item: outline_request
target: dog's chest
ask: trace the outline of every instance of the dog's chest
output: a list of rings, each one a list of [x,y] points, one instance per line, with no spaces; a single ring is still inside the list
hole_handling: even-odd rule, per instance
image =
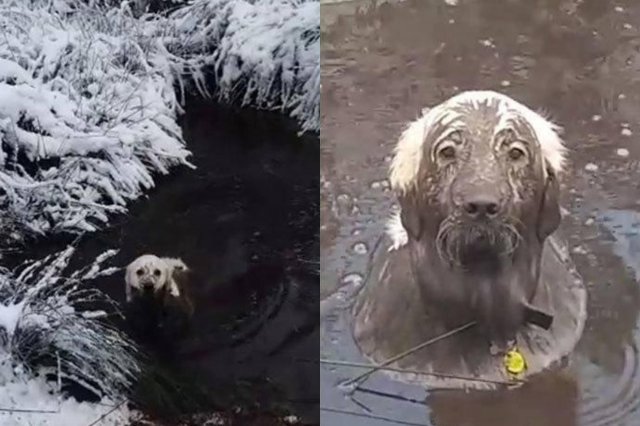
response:
[[[160,327],[165,316],[165,309],[161,299],[159,300],[151,295],[142,295],[135,298],[130,302],[127,314],[127,319],[136,332],[143,334],[152,332]]]

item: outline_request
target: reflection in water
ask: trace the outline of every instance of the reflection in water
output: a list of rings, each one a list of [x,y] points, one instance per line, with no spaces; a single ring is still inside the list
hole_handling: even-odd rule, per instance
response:
[[[353,393],[340,385],[364,371],[362,369],[327,365],[322,365],[320,374],[321,386],[321,406],[354,413],[346,416],[343,412],[321,411],[321,425],[336,425],[347,424],[355,426],[376,425],[388,425],[387,420],[373,418],[365,414],[373,414],[377,417],[384,417],[420,425],[425,423],[428,417],[423,401],[425,397],[424,390],[418,387],[399,384],[382,374],[373,374],[362,386],[365,390]],[[321,317],[321,358],[346,360],[354,362],[368,363],[359,353],[350,331],[351,319],[349,313],[350,304],[362,281],[356,281],[341,287],[339,291],[323,301]],[[393,398],[366,390],[380,390]],[[372,407],[372,413],[368,413],[363,407]],[[397,416],[398,411],[403,415]]]
[[[601,215],[604,225],[608,228],[615,240],[614,249],[615,253],[624,260],[625,265],[633,270],[636,276],[640,278],[640,216],[634,212],[619,210],[614,210],[610,211],[606,211]]]
[[[640,3],[629,1],[604,2],[597,0],[512,0],[501,2],[462,0],[458,2],[408,0],[403,2],[378,2],[371,0],[322,6],[322,25],[321,238],[321,293],[327,297],[322,304],[321,347],[324,358],[362,361],[352,341],[347,306],[368,268],[369,256],[353,250],[358,242],[373,248],[394,200],[384,182],[391,151],[404,124],[416,118],[421,109],[467,89],[491,89],[500,91],[532,107],[545,109],[564,127],[571,163],[563,179],[563,203],[567,210],[562,231],[572,249],[572,254],[589,290],[588,321],[573,363],[564,371],[545,374],[523,388],[505,393],[430,392],[393,382],[376,372],[364,385],[373,392],[346,394],[336,385],[362,371],[352,368],[323,366],[321,370],[321,405],[354,413],[322,412],[323,425],[389,425],[390,421],[371,418],[376,416],[422,425],[564,425],[637,425],[640,421],[638,337],[637,328],[640,291],[636,281],[640,246],[638,235],[640,204],[637,182],[640,178],[640,147],[635,140],[640,132],[640,25]]]
[[[558,425],[567,426],[576,425],[576,403],[579,391],[576,382],[571,378],[558,375],[549,375],[532,380],[527,386],[511,391],[498,391],[498,395],[485,392],[474,392],[467,394],[460,392],[434,392],[429,398],[427,403],[431,406],[433,411],[432,420],[434,424],[452,426],[489,425]]]
[[[617,377],[601,374],[592,378],[595,382],[602,381],[597,395],[585,393],[585,403],[581,415],[584,424],[636,424],[638,420],[637,414],[633,415],[640,405],[640,359],[637,352],[640,347],[640,336],[635,330],[634,334],[622,345],[620,367]],[[627,269],[631,269],[636,279],[640,278],[640,253],[636,250],[640,248],[640,237],[637,230],[640,225],[640,214],[635,212],[622,210],[611,210],[603,212],[600,218],[604,226],[614,236],[613,250],[616,255],[622,259]],[[597,369],[599,366],[593,365]]]

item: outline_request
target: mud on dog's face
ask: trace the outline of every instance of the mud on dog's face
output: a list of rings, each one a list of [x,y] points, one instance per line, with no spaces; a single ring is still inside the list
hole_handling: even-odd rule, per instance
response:
[[[158,257],[153,255],[143,255],[138,258],[128,265],[126,271],[126,276],[127,290],[132,289],[140,293],[156,293],[164,289],[169,282],[171,271],[167,263]],[[128,293],[128,297],[132,296]]]
[[[401,218],[410,240],[434,242],[441,257],[461,265],[486,256],[503,256],[513,253],[522,239],[536,237],[542,241],[559,226],[558,186],[555,175],[562,162],[563,147],[552,125],[543,118],[507,97],[491,92],[475,92],[476,97],[468,95],[455,97],[431,110],[407,129],[398,145],[392,167],[391,182],[400,193]],[[541,137],[556,138],[545,142]]]

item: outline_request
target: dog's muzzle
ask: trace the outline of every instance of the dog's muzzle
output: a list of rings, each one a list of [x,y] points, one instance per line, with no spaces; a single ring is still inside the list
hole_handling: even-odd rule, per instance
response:
[[[140,285],[141,289],[146,292],[153,290],[154,286],[154,283],[151,281],[144,281],[140,283]]]

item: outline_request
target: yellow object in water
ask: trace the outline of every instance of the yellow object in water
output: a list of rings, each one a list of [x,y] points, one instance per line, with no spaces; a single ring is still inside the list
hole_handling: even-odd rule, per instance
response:
[[[527,367],[525,359],[521,352],[516,348],[514,348],[507,352],[504,358],[504,362],[506,369],[510,374],[515,375],[519,375],[525,371]]]

